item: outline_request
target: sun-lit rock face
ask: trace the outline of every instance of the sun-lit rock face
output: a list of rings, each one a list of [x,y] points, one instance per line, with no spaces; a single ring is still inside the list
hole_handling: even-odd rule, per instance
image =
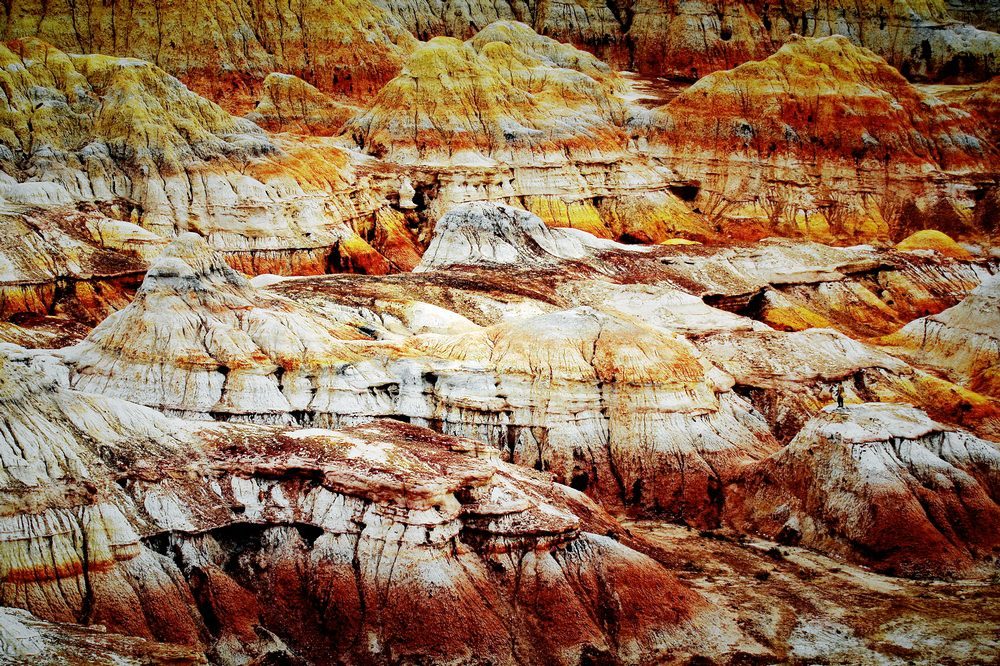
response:
[[[281,393],[275,373],[286,370],[305,372],[319,365],[334,366],[357,358],[340,339],[364,337],[349,325],[308,316],[281,299],[269,299],[258,293],[246,279],[236,272],[198,236],[190,233],[181,235],[153,263],[133,302],[101,323],[83,343],[68,352],[68,358],[81,369],[76,387],[132,400],[162,409],[201,413],[256,412],[262,415],[292,410]]]
[[[958,259],[972,259],[971,253],[956,242],[946,234],[940,231],[932,229],[927,229],[912,234],[898,243],[895,248],[904,251],[932,251],[947,257]]]
[[[1000,74],[989,81],[976,88],[974,92],[960,104],[966,110],[982,121],[989,132],[990,139],[996,144],[1000,138],[1000,130],[997,126],[996,119],[1000,114]]]
[[[398,72],[403,57],[416,40],[386,12],[366,0],[349,0],[334,3],[316,0],[284,5],[246,0],[211,0],[207,2],[172,2],[166,5],[150,0],[82,6],[69,0],[42,2],[19,1],[6,8],[3,40],[37,36],[67,51],[134,57],[157,64],[206,97],[225,105],[231,112],[244,113],[250,109],[267,74],[278,70],[301,77],[324,91],[345,93],[359,97],[370,95]]]
[[[354,226],[385,228],[392,215],[377,183],[358,188],[359,177],[346,152],[326,144],[274,141],[248,119],[231,116],[220,107],[188,90],[182,83],[151,64],[131,59],[68,55],[37,40],[23,40],[1,47],[0,60],[7,64],[0,74],[11,102],[0,118],[3,173],[0,194],[8,204],[50,207],[125,201],[131,210],[129,222],[167,239],[186,230],[204,235],[214,247],[226,252],[234,265],[249,273],[322,273],[333,267],[382,274],[396,266],[360,236]],[[382,248],[413,245],[405,229],[399,229]],[[106,244],[114,248],[116,232],[108,230]],[[404,267],[415,263],[408,251],[401,257]],[[372,243],[379,244],[378,234],[372,234]]]
[[[570,229],[551,229],[537,216],[523,210],[500,204],[482,202],[466,204],[453,208],[436,224],[434,237],[416,271],[424,271],[462,265],[507,265],[549,267],[568,261],[580,261],[590,258],[601,249],[626,248],[614,243],[597,239],[589,234]]]
[[[880,571],[913,576],[936,576],[967,573],[980,559],[994,556],[1000,544],[1000,486],[1000,448],[994,443],[936,423],[924,413],[906,405],[870,403],[840,409],[828,408],[805,426],[788,446],[750,469],[739,485],[728,494],[727,509],[738,526],[790,543],[798,543],[858,561]]]
[[[126,159],[149,164],[158,162],[178,169],[185,158],[196,156],[205,158],[240,152],[262,152],[271,148],[258,127],[232,116],[213,103],[190,92],[183,84],[146,61],[108,57],[68,55],[35,38],[6,43],[0,49],[0,60],[8,105],[3,117],[3,141],[19,164],[24,158],[51,159],[67,153],[81,160]]]
[[[6,663],[32,663],[41,666],[52,666],[94,664],[113,664],[123,666],[191,666],[209,664],[203,653],[193,648],[160,643],[71,624],[44,621],[19,608],[0,608],[0,659]]]
[[[337,426],[383,417],[401,418],[451,434],[478,438],[525,466],[551,471],[562,481],[611,501],[705,525],[717,520],[720,483],[744,462],[765,456],[776,447],[764,420],[731,390],[731,379],[711,365],[682,337],[645,325],[623,311],[605,313],[585,306],[481,327],[464,318],[424,305],[405,314],[405,308],[336,307],[324,309],[322,317],[287,300],[265,295],[231,270],[194,235],[180,237],[156,260],[134,302],[99,325],[82,343],[63,352],[78,389],[122,397],[191,417]],[[493,205],[456,210],[456,218],[468,214],[478,236],[463,233],[468,223],[444,224],[437,257],[448,266],[450,235],[473,240],[478,251],[458,256],[459,264],[488,266],[527,261],[541,248],[533,239],[565,235],[584,249],[587,235],[549,229],[525,212]],[[422,333],[420,308],[438,323]],[[568,251],[553,239],[551,260]]]
[[[168,242],[120,217],[125,217],[123,208],[111,204],[105,212],[91,205],[80,210],[67,207],[27,210],[10,207],[0,213],[0,315],[5,319],[20,313],[43,315],[60,311],[86,323],[96,323],[115,310],[126,305],[151,257],[159,253]]]
[[[568,153],[582,157],[621,153],[627,143],[622,127],[626,119],[625,104],[611,94],[620,83],[607,66],[589,55],[535,34],[523,24],[505,23],[488,28],[466,43],[447,37],[436,38],[414,50],[401,73],[380,91],[371,109],[350,123],[347,131],[364,150],[402,163],[435,162],[478,165],[484,160],[565,161]]]
[[[103,624],[130,635],[182,643],[198,643],[203,630],[192,599],[173,563],[143,546],[140,537],[146,525],[128,504],[113,475],[102,471],[101,456],[129,458],[129,451],[146,445],[148,457],[162,456],[162,462],[178,455],[173,426],[159,414],[138,405],[68,391],[66,373],[53,358],[4,344],[0,350],[0,405],[7,425],[2,436],[5,453],[0,481],[3,490],[0,589],[0,604],[20,606],[41,618],[52,621]]]
[[[1,603],[21,607],[44,620],[104,624],[110,631],[190,645],[222,663],[241,663],[267,652],[290,653],[326,664],[331,653],[380,664],[398,659],[453,661],[490,653],[498,663],[579,663],[582,654],[597,654],[616,661],[638,661],[692,645],[690,636],[702,630],[733,631],[658,563],[633,549],[620,526],[586,497],[536,472],[498,462],[494,449],[400,423],[382,422],[342,431],[181,422],[131,403],[68,389],[64,370],[54,358],[8,346],[0,347],[0,399],[7,421],[3,475]],[[619,609],[612,618],[599,615],[609,602]],[[533,613],[515,612],[527,603]],[[411,622],[419,607],[421,623]]]
[[[895,333],[877,340],[893,353],[916,365],[940,372],[947,378],[976,392],[1000,399],[1000,277],[993,277],[978,287],[959,304],[929,317],[914,320]]]
[[[292,132],[318,136],[338,135],[348,120],[361,110],[356,107],[336,101],[312,85],[293,75],[273,73],[264,78],[260,97],[253,110],[245,116],[263,129],[273,132]]]
[[[697,203],[734,227],[734,233],[766,235],[767,231],[818,238],[901,238],[914,230],[933,226],[953,234],[990,233],[993,227],[976,227],[972,220],[980,178],[975,172],[989,172],[996,153],[984,125],[967,113],[915,88],[878,56],[840,37],[794,39],[769,58],[705,77],[668,104],[635,121],[649,141],[650,150],[663,156],[677,173],[702,184]]]

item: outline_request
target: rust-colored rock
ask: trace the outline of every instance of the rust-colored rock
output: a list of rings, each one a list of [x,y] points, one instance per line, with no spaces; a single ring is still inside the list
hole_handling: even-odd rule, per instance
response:
[[[908,406],[870,403],[839,409],[831,407],[808,423],[787,447],[751,468],[728,496],[727,515],[737,525],[788,543],[798,543],[864,563],[876,570],[914,576],[962,575],[997,552],[1000,517],[996,483],[1000,452],[996,444],[937,424],[923,413]]]

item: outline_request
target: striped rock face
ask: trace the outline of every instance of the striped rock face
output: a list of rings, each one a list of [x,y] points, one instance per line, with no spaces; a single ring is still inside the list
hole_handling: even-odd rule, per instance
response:
[[[995,444],[938,424],[921,412],[906,405],[871,403],[840,409],[829,408],[807,424],[786,448],[750,468],[729,497],[730,519],[741,526],[789,543],[803,543],[899,575],[931,577],[968,574],[985,555],[996,551],[1000,508],[997,484],[1000,454]]]
[[[0,663],[85,664],[622,666],[629,664],[874,663],[1000,663],[1000,490],[1000,263],[999,40],[994,0],[288,0],[8,0],[0,4]]]
[[[291,649],[311,659],[335,652],[356,659],[461,659],[491,650],[502,663],[531,660],[576,664],[582,653],[627,660],[683,647],[699,625],[719,622],[696,593],[681,585],[663,566],[640,552],[618,524],[584,495],[552,482],[549,476],[499,462],[492,448],[393,421],[342,430],[193,423],[169,419],[142,406],[67,389],[65,375],[54,358],[7,345],[3,347],[0,395],[5,413],[2,539],[1,601],[52,621],[103,624],[113,632],[189,645],[227,663]],[[46,650],[43,634],[26,630],[10,648],[30,654]],[[4,631],[37,626],[37,620],[6,610]],[[627,613],[621,620],[593,620],[609,598]],[[520,617],[514,610],[528,599],[540,614]],[[417,607],[427,614],[418,627],[408,620]]]

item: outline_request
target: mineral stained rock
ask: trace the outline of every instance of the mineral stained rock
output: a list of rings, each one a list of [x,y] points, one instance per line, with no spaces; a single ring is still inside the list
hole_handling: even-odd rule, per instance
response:
[[[714,617],[703,601],[654,560],[632,549],[618,524],[584,496],[535,472],[497,462],[495,453],[470,441],[441,436],[417,427],[386,422],[340,431],[181,422],[120,400],[75,392],[55,358],[7,345],[0,349],[3,377],[0,394],[8,420],[4,433],[5,459],[2,601],[54,621],[102,624],[112,631],[190,645],[227,664],[290,648],[324,662],[334,653],[354,660],[464,660],[489,652],[500,662],[577,663],[584,653],[629,662],[689,645],[689,633]],[[627,614],[600,615],[607,604],[629,609]],[[412,608],[424,608],[419,624],[413,621]],[[714,621],[715,629],[739,633]],[[533,612],[516,612],[525,603]]]
[[[776,446],[766,425],[731,388],[732,379],[711,365],[687,340],[624,315],[613,316],[585,306],[482,328],[456,314],[450,327],[393,341],[374,311],[341,309],[339,326],[283,299],[267,298],[208,249],[199,238],[190,233],[176,240],[152,266],[133,303],[104,321],[79,345],[64,351],[78,389],[132,400],[178,414],[262,422],[343,425],[378,416],[402,418],[453,434],[480,438],[516,462],[553,472],[561,481],[606,499],[708,525],[717,523],[720,498],[716,489],[740,462],[764,457]],[[456,254],[442,247],[471,240],[487,218],[505,220],[506,237],[520,240],[521,248],[530,251],[539,234],[587,236],[564,230],[548,230],[537,217],[493,204],[462,208],[442,222],[426,268]],[[505,236],[487,231],[482,244],[499,243]]]
[[[958,0],[509,0],[207,0],[11,0],[0,8],[0,663],[272,665],[910,663],[1000,663],[1000,338],[998,62],[995,3]]]
[[[730,493],[727,508],[739,525],[788,543],[801,543],[863,562],[878,570],[908,575],[937,576],[947,573],[962,573],[985,555],[996,551],[1000,514],[997,487],[1000,453],[995,444],[938,424],[919,411],[901,404],[866,403],[841,409],[830,407],[807,424],[784,449],[747,470],[736,491]]]
[[[1,39],[38,37],[66,51],[133,57],[153,62],[206,96],[241,114],[249,110],[269,72],[291,73],[325,92],[367,98],[397,73],[417,41],[444,35],[464,40],[496,21],[521,21],[538,32],[595,53],[618,68],[636,70],[652,76],[692,79],[771,55],[792,33],[812,37],[843,35],[881,55],[910,78],[941,80],[982,80],[998,73],[999,42],[991,14],[982,2],[883,0],[861,3],[838,0],[803,1],[743,0],[737,2],[714,0],[559,0],[476,2],[468,0],[352,0],[333,3],[311,0],[284,6],[253,0],[214,0],[200,3],[127,0],[99,3],[64,0],[17,0],[3,5]]]
[[[733,234],[764,235],[775,229],[784,235],[799,234],[821,239],[845,235],[857,239],[892,236],[898,240],[926,225],[954,234],[972,231],[977,197],[996,180],[990,173],[997,156],[988,125],[913,86],[883,59],[840,36],[817,39],[795,38],[770,57],[705,77],[667,104],[634,121],[650,150],[661,155],[678,175],[700,183],[697,201],[721,220],[729,219]]]

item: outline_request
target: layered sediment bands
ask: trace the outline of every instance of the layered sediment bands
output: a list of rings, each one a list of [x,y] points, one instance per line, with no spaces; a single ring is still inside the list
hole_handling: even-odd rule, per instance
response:
[[[819,327],[834,328],[856,339],[864,339],[893,332],[914,319],[941,311],[957,303],[984,280],[998,271],[994,261],[955,261],[936,256],[921,256],[905,253],[883,253],[880,265],[874,269],[847,270],[831,279],[769,286],[749,300],[747,306],[736,310],[766,323],[775,329],[790,331]]]
[[[997,73],[1000,36],[955,22],[944,0],[911,2],[906,0],[880,0],[864,3],[842,0],[824,0],[817,2],[758,0],[730,3],[687,0],[665,3],[654,0],[637,0],[630,4],[628,38],[633,50],[633,68],[645,73],[694,79],[718,70],[728,69],[749,60],[760,60],[774,52],[793,34],[811,37],[841,35],[885,58],[908,77],[922,79],[981,80]]]
[[[565,162],[571,153],[577,158],[622,153],[628,140],[622,128],[626,119],[626,107],[613,93],[617,78],[606,65],[585,53],[536,34],[523,24],[496,24],[465,44],[453,38],[438,37],[414,50],[401,73],[380,91],[371,109],[350,123],[346,131],[364,150],[393,161],[405,163],[481,164],[484,160],[504,162],[547,161]]]
[[[1000,76],[997,76],[975,89],[973,93],[961,102],[961,107],[980,119],[990,133],[991,139],[996,145],[1000,139],[1000,131],[997,127],[996,118],[1000,116]]]
[[[163,249],[167,242],[130,222],[106,216],[105,212],[121,215],[121,208],[112,204],[106,212],[88,204],[77,209],[66,206],[42,209],[6,204],[0,215],[0,318],[7,320],[17,315],[66,315],[84,323],[95,324],[113,311],[125,306],[141,280],[149,258]]]
[[[119,0],[114,2],[82,5],[70,0],[40,3],[29,0],[6,5],[3,38],[39,37],[66,51],[133,57],[157,64],[206,97],[225,104],[229,112],[244,113],[250,109],[268,72],[281,71],[297,76],[326,91],[361,97],[369,96],[398,72],[402,58],[417,41],[389,15],[366,0],[331,3],[315,0],[283,6],[252,0],[215,0],[205,3],[159,3],[152,0]]]
[[[776,447],[765,422],[731,391],[731,379],[707,363],[685,339],[650,327],[622,313],[604,313],[585,307],[480,327],[461,316],[426,306],[327,307],[319,316],[284,299],[268,298],[234,273],[194,235],[181,237],[157,260],[133,303],[98,326],[83,343],[65,352],[79,389],[124,397],[176,413],[253,421],[342,425],[382,416],[402,418],[452,434],[477,437],[523,465],[553,472],[561,480],[611,501],[703,525],[717,521],[719,484],[742,462],[763,457]],[[584,256],[615,245],[570,230],[551,230],[531,215],[491,204],[459,210],[443,223],[422,270],[456,261],[484,264],[494,258],[523,264],[552,238],[556,253]],[[472,242],[480,253],[492,247],[494,255],[461,255],[462,244]]]
[[[985,30],[996,32],[1000,29],[1000,4],[994,0],[945,0],[949,15],[959,20]]]
[[[808,423],[788,446],[752,468],[727,496],[728,518],[741,527],[779,540],[806,545],[868,565],[878,571],[913,576],[959,575],[967,573],[985,558],[994,556],[998,548],[1000,452],[996,444],[936,423],[920,411],[904,405],[864,404],[841,409],[829,408]]]
[[[547,475],[498,462],[493,449],[404,424],[385,422],[339,431],[205,423],[200,425],[169,419],[138,405],[69,390],[56,359],[6,346],[0,350],[3,371],[0,398],[12,417],[8,447],[20,453],[4,459],[5,570],[0,589],[5,604],[23,607],[43,619],[105,624],[111,631],[187,643],[221,663],[242,663],[269,652],[331,664],[331,657],[366,662],[467,660],[488,652],[500,663],[579,663],[587,654],[621,663],[663,658],[677,651],[719,655],[743,639],[737,630],[655,561],[637,551],[617,523],[582,494],[553,482]],[[690,638],[705,629],[720,637],[707,652]],[[421,609],[421,623],[411,621],[416,607]]]
[[[97,664],[128,666],[152,665],[191,666],[208,664],[204,654],[192,648],[160,643],[83,627],[73,624],[54,623],[41,620],[24,610],[12,608],[0,608],[0,659],[7,663],[31,663],[46,666]]]
[[[311,0],[288,7],[250,0],[213,0],[207,3],[171,3],[168,7],[150,0],[119,0],[104,4],[17,0],[3,7],[3,39],[38,37],[68,51],[134,57],[153,62],[233,113],[247,113],[258,97],[267,73],[291,73],[327,93],[345,94],[358,99],[369,97],[399,72],[406,57],[418,41],[446,35],[464,40],[496,21],[522,21],[538,32],[589,51],[620,69],[638,70],[651,75],[692,79],[772,54],[793,33],[809,36],[844,35],[884,57],[910,78],[939,80],[981,80],[997,73],[998,36],[957,22],[954,18],[987,28],[996,29],[981,6],[963,2],[886,0],[864,4],[835,0],[814,3],[765,0],[730,2],[687,0],[666,3],[659,0],[614,1],[469,2],[465,0],[352,0],[335,4]]]
[[[793,333],[765,330],[750,332],[726,332],[710,335],[698,341],[698,346],[709,359],[734,377],[737,388],[771,424],[776,437],[782,441],[789,441],[808,420],[832,400],[834,386],[841,386],[847,402],[887,402],[915,404],[939,420],[968,428],[993,440],[1000,434],[1000,407],[995,400],[915,369],[894,357],[828,329],[811,329]]]
[[[329,136],[339,134],[348,120],[360,112],[359,108],[338,102],[303,80],[288,74],[271,73],[263,81],[261,95],[253,110],[246,117],[265,130],[273,132],[292,132],[318,136]]]
[[[130,403],[72,393],[65,388],[66,373],[52,358],[3,345],[0,398],[7,425],[4,432],[3,499],[0,515],[3,525],[0,604],[24,608],[44,620],[105,625],[121,633],[173,642],[198,643],[203,630],[181,576],[172,563],[142,546],[139,532],[145,527],[110,474],[102,473],[101,455],[129,457],[124,443],[139,447],[153,441],[148,455],[171,454],[172,429],[160,415]]]
[[[347,153],[321,140],[271,140],[253,122],[227,114],[222,108],[197,95],[154,65],[131,59],[68,55],[35,39],[8,43],[0,52],[9,103],[0,128],[6,151],[0,156],[6,176],[0,194],[10,203],[41,206],[79,202],[127,202],[131,222],[159,236],[168,238],[185,231],[196,231],[218,249],[240,256],[233,263],[267,273],[307,272],[321,273],[339,265],[380,274],[393,265],[353,231],[352,222],[374,218],[387,204],[385,187],[369,171],[354,168]]]
[[[1000,277],[993,277],[975,289],[962,302],[935,315],[914,320],[895,333],[877,340],[892,353],[915,365],[938,371],[951,380],[976,392],[1000,399]]]
[[[973,212],[978,194],[996,181],[991,166],[996,154],[985,125],[961,110],[916,89],[882,59],[842,37],[791,40],[770,58],[707,76],[667,104],[633,121],[651,150],[682,178],[701,183],[695,204],[710,219],[729,226],[731,233],[755,238],[771,233],[819,238],[899,238],[930,225],[953,235],[991,234],[993,229],[975,225]]]

